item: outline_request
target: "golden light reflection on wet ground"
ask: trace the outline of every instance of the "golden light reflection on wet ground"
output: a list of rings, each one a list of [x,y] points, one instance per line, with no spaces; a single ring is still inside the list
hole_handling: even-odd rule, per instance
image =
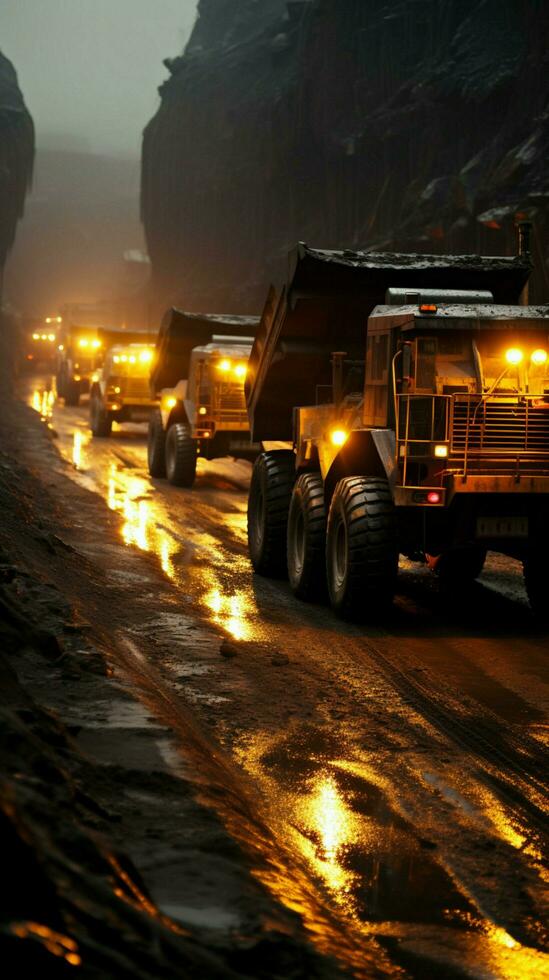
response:
[[[445,965],[452,971],[468,963],[474,976],[484,975],[504,980],[538,980],[549,975],[549,958],[537,949],[521,943],[502,926],[485,917],[466,894],[461,892],[442,861],[419,845],[415,831],[390,809],[390,786],[382,779],[377,787],[371,764],[339,758],[320,758],[315,750],[308,756],[306,742],[297,734],[273,740],[264,735],[243,744],[239,753],[240,763],[261,786],[264,797],[274,803],[273,824],[285,846],[294,851],[299,866],[304,858],[316,881],[325,886],[335,911],[343,916],[341,930],[357,944],[390,936],[409,947],[422,962],[432,963],[433,976],[445,976]],[[266,882],[290,908],[295,902],[289,880],[279,875]],[[310,909],[299,908],[310,928],[315,914],[313,904]],[[320,946],[327,937],[315,936]],[[367,779],[361,790],[358,780]]]
[[[522,828],[517,822],[514,814],[508,812],[506,807],[502,803],[488,787],[479,787],[478,795],[481,807],[487,819],[494,829],[499,837],[514,848],[521,851],[536,862],[539,867],[539,873],[544,880],[548,880],[549,876],[544,866],[542,853],[530,828]]]
[[[233,592],[223,591],[221,585],[214,572],[209,568],[207,577],[215,584],[204,594],[203,601],[211,614],[211,620],[226,631],[235,639],[241,641],[251,640],[253,634],[252,616],[257,612],[254,604],[248,594],[242,590]]]
[[[358,842],[360,833],[358,822],[331,774],[322,773],[316,777],[297,801],[296,823],[300,832],[302,852],[312,866],[317,875],[322,878],[339,905],[350,915],[355,915],[355,903],[351,890],[356,881],[356,875],[345,866],[345,858],[350,846]]]
[[[30,399],[30,405],[36,412],[40,414],[42,420],[47,421],[51,420],[56,397],[54,389],[35,389]]]
[[[259,617],[251,588],[247,590],[234,588],[230,583],[239,567],[240,558],[224,553],[217,539],[205,533],[189,534],[188,548],[182,543],[180,535],[170,533],[166,523],[171,519],[164,514],[165,499],[154,499],[158,492],[148,479],[111,463],[109,468],[106,490],[106,500],[110,509],[119,513],[123,518],[121,534],[126,545],[157,555],[165,575],[172,580],[185,585],[206,613],[208,619],[238,641],[248,641],[256,634],[255,622]],[[202,552],[208,556],[208,564],[203,561]]]
[[[90,436],[87,430],[77,429],[73,431],[72,452],[72,465],[79,471],[83,471],[86,467],[86,457],[85,452],[90,440]]]
[[[160,525],[153,501],[150,497],[151,489],[149,481],[119,468],[113,462],[110,466],[107,487],[107,503],[110,509],[121,514],[123,518],[121,532],[124,542],[129,546],[133,546],[143,551],[155,553],[159,558],[164,573],[172,580],[176,579],[177,574],[173,559],[180,550],[180,544]]]

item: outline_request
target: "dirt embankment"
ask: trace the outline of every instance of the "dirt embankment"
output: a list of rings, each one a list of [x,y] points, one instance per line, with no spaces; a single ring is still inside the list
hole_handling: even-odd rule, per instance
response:
[[[0,660],[0,855],[5,881],[0,922],[1,961],[17,965],[17,975],[68,977],[78,966],[81,976],[122,978],[215,977],[335,977],[341,974],[299,937],[293,917],[277,908],[250,875],[250,864],[213,814],[196,800],[196,773],[186,780],[184,762],[177,755],[169,727],[159,725],[128,693],[109,660],[105,636],[106,598],[120,598],[97,569],[67,542],[67,523],[62,504],[17,457],[22,442],[47,441],[46,430],[26,407],[3,402],[0,414],[0,634],[2,649]],[[99,630],[84,616],[85,594],[104,604],[105,616]]]

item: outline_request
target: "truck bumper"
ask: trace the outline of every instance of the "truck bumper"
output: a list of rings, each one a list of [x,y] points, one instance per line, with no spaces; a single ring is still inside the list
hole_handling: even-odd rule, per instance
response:
[[[459,475],[446,477],[445,482],[447,489],[447,503],[457,494],[482,494],[486,493],[497,494],[549,494],[549,475],[499,475],[495,474],[483,475],[474,474],[465,476]]]

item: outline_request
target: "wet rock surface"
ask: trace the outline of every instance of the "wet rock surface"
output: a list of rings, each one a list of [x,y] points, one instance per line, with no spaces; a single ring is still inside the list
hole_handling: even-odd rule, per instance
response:
[[[32,176],[34,156],[34,128],[32,119],[26,107],[18,83],[16,72],[12,64],[0,50],[0,269],[3,269],[7,255],[14,241],[16,226],[23,213],[25,200]]]
[[[19,974],[62,977],[72,975],[76,966],[82,976],[153,978],[168,977],[324,977],[340,975],[338,968],[322,961],[296,933],[296,923],[274,905],[250,876],[249,863],[213,812],[197,802],[197,772],[178,753],[170,726],[159,722],[130,695],[107,654],[90,635],[107,622],[91,624],[84,619],[78,601],[78,586],[95,593],[97,571],[66,542],[62,501],[55,504],[33,474],[6,452],[0,453],[0,502],[3,518],[0,534],[0,771],[0,853],[5,885],[0,921],[0,948],[4,964],[16,962]],[[1,436],[4,446],[28,428],[29,421],[4,407]],[[67,576],[77,587],[70,600],[51,579]]]
[[[547,153],[549,148],[548,61],[549,11],[545,3],[517,4],[514,0],[470,2],[332,0],[250,0],[235,4],[201,0],[199,18],[184,55],[169,62],[170,77],[161,88],[161,106],[144,133],[142,196],[145,227],[153,267],[155,298],[161,311],[172,302],[185,304],[185,308],[253,312],[263,308],[268,282],[284,275],[287,250],[301,239],[319,247],[506,254],[515,252],[515,215],[529,216],[534,222],[532,299],[537,303],[547,297]]]

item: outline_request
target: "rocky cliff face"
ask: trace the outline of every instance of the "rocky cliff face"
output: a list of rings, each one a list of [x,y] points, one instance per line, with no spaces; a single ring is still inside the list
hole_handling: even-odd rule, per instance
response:
[[[31,178],[34,154],[34,131],[32,119],[26,108],[18,86],[16,73],[12,65],[0,51],[0,271],[3,268],[7,254],[14,241],[16,225],[23,212],[24,202]]]
[[[144,135],[142,205],[158,305],[182,301],[188,308],[254,310],[261,306],[268,281],[283,270],[287,249],[300,238],[322,247],[409,249],[421,251],[478,251],[488,254],[509,254],[515,250],[515,214],[528,214],[534,221],[535,276],[532,296],[549,300],[548,248],[549,173],[545,164],[549,148],[549,4],[539,0],[342,0],[200,0],[198,21],[183,57],[167,63],[171,76],[161,89],[161,106]]]

